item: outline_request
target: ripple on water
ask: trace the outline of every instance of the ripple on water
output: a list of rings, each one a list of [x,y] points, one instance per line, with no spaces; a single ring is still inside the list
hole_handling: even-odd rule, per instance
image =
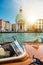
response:
[[[43,33],[0,33],[0,42],[2,42],[3,38],[5,43],[6,42],[6,40],[8,41],[14,41],[11,39],[12,36],[14,36],[17,40],[22,43],[22,42],[31,42],[34,41],[36,39],[41,37],[43,37]],[[7,39],[5,40],[5,39]],[[10,37],[10,38],[9,37]],[[9,39],[8,38],[9,38]]]

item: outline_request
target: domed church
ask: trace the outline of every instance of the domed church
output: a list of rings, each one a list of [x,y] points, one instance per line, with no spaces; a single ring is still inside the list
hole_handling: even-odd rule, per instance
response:
[[[20,8],[19,13],[18,15],[17,13],[16,20],[16,32],[25,32],[26,30],[26,22],[25,17],[24,17],[22,8]]]

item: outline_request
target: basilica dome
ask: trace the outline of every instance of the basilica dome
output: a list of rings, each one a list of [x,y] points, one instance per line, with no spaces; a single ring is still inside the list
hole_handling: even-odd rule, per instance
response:
[[[22,9],[19,10],[19,14],[17,14],[16,18],[16,22],[20,21],[21,20],[25,21],[25,19],[24,15],[22,11]]]

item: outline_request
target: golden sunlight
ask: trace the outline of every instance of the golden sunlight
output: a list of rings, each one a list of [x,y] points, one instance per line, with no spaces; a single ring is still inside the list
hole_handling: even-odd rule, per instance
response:
[[[31,15],[31,17],[30,15],[28,19],[29,23],[34,24],[36,20],[36,17]]]
[[[36,22],[37,17],[34,13],[30,13],[27,11],[26,10],[28,9],[23,9],[24,13],[23,11],[25,18],[26,16],[26,21],[27,19],[28,23],[33,24]]]

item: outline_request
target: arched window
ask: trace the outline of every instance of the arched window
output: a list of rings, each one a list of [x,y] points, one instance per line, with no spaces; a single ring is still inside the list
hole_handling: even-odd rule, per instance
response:
[[[20,25],[20,29],[22,30],[22,25]]]

